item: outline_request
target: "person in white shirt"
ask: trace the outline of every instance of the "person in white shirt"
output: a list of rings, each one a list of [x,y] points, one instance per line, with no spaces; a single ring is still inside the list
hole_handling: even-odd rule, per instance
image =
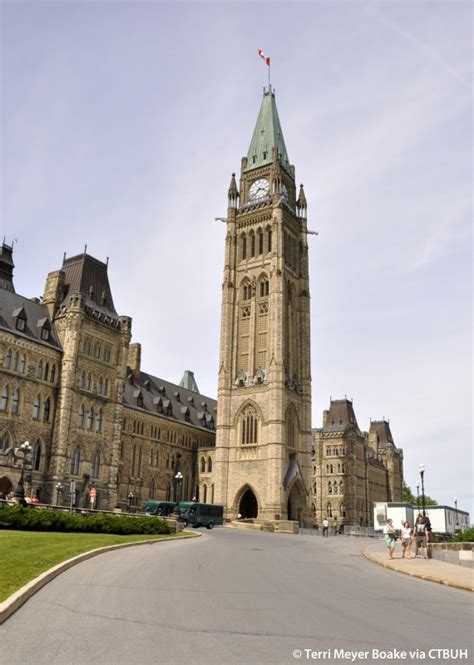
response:
[[[407,556],[407,558],[411,558],[412,529],[409,525],[408,521],[404,521],[401,530],[402,558],[406,558],[404,557]]]
[[[323,530],[322,533],[323,537],[328,537],[329,523],[329,522],[326,516],[322,523]]]

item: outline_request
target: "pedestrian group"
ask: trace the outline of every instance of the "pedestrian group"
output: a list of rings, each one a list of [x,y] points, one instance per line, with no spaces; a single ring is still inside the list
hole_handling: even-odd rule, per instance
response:
[[[402,548],[402,558],[412,559],[412,543],[415,542],[415,558],[423,555],[419,554],[420,550],[424,551],[423,557],[428,560],[428,544],[430,539],[431,525],[429,518],[419,513],[413,528],[411,528],[408,521],[404,521],[399,535],[393,524],[393,519],[389,517],[383,530],[384,538],[388,553],[388,558],[393,560],[396,541],[400,537]]]

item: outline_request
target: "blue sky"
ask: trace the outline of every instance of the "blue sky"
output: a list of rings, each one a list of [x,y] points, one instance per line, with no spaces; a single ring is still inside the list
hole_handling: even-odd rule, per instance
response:
[[[133,317],[134,340],[143,343],[143,369],[178,383],[185,368],[194,370],[201,392],[216,396],[224,226],[212,220],[226,212],[228,184],[250,142],[268,72],[256,53],[259,46],[272,57],[272,80],[288,152],[307,194],[309,226],[320,233],[311,239],[313,426],[319,426],[329,398],[352,397],[360,428],[368,429],[370,419],[389,418],[396,444],[404,449],[406,479],[413,488],[420,462],[426,466],[426,492],[449,505],[457,495],[460,507],[472,511],[471,384],[471,153],[472,149],[471,96],[472,15],[468,2],[68,2],[1,2],[2,81],[1,96],[1,227],[8,240],[15,238],[16,290],[27,296],[41,296],[46,273],[61,266],[63,251],[73,256],[87,243],[89,252],[101,260],[110,257],[110,277],[117,311]]]

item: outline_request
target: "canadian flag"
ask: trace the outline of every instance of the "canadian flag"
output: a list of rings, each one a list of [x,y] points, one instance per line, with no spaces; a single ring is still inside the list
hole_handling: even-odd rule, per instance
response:
[[[270,57],[266,56],[262,50],[263,49],[258,49],[258,55],[263,59],[267,66],[270,66]]]

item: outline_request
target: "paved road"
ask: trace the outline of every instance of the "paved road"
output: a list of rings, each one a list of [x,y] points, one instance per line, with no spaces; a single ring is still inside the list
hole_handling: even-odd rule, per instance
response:
[[[373,658],[372,648],[393,652],[397,649],[469,648],[472,659],[472,599],[469,593],[396,574],[367,561],[359,552],[365,541],[344,537],[324,539],[319,537],[281,535],[221,528],[204,532],[202,538],[129,548],[100,556],[75,566],[45,587],[0,628],[0,658],[9,665],[110,665],[147,664],[159,665],[260,664],[283,665],[308,662],[352,662],[334,652],[339,649],[369,652],[354,663],[387,662]],[[308,659],[304,649],[331,653]],[[304,651],[300,660],[292,656],[295,649]],[[424,662],[456,662],[460,660],[431,660],[427,657]],[[408,656],[404,662],[423,662]]]

